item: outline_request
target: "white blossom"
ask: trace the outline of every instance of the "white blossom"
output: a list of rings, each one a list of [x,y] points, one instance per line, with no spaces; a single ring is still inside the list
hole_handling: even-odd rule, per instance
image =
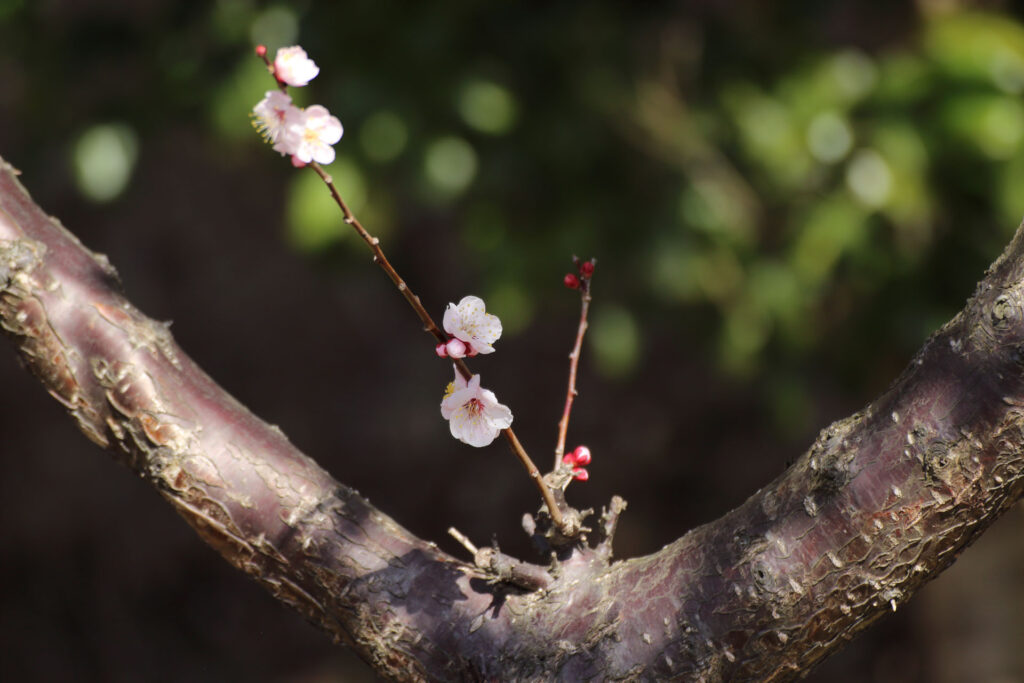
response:
[[[309,59],[305,51],[298,46],[280,48],[277,52],[274,62],[274,75],[282,82],[288,85],[298,87],[307,85],[319,72],[319,68],[313,61]]]
[[[294,106],[290,97],[279,90],[267,91],[264,98],[253,108],[254,124],[266,141],[274,144],[275,150],[287,155],[293,152],[278,148],[282,138],[287,132],[289,125],[293,124],[301,115],[301,110]]]
[[[492,345],[500,336],[502,332],[501,322],[497,316],[485,312],[485,304],[481,298],[474,296],[466,296],[457,304],[449,304],[444,313],[443,324],[445,331],[463,342],[471,348],[470,356],[477,353],[486,354],[491,353],[495,350]]]
[[[339,120],[330,114],[326,108],[320,105],[313,105],[303,110],[290,121],[282,138],[282,146],[286,146],[296,159],[307,164],[313,161],[327,165],[335,160],[335,152],[332,145],[338,142],[343,134],[343,127]]]
[[[480,375],[475,375],[467,382],[456,369],[454,381],[449,384],[441,405],[442,416],[449,421],[450,431],[453,437],[471,446],[480,447],[489,445],[497,436],[500,431],[511,426],[513,418],[510,408],[499,403],[494,393],[480,387]]]

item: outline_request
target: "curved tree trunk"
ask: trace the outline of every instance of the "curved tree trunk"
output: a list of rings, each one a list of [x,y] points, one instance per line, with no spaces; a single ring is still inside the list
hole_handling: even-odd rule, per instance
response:
[[[891,388],[864,410],[825,429],[807,453],[778,478],[731,512],[647,557],[609,563],[607,544],[569,548],[547,571],[524,568],[529,581],[496,581],[494,573],[457,560],[405,530],[295,449],[278,429],[257,419],[216,385],[175,344],[165,325],[146,317],[122,296],[114,270],[36,206],[5,162],[0,169],[0,324],[27,366],[74,418],[82,431],[143,477],[223,556],[358,653],[381,674],[403,680],[586,679],[788,680],[797,677],[935,576],[1021,494],[1024,385],[1024,232],[1020,231],[960,314],[933,336]]]

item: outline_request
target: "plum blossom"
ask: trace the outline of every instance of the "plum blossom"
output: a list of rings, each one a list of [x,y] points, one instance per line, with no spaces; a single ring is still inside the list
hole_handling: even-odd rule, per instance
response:
[[[301,111],[289,124],[284,136],[290,153],[301,162],[308,163],[315,161],[322,164],[329,164],[335,160],[335,152],[332,145],[339,141],[343,133],[343,127],[337,117],[332,116],[326,108],[320,105],[313,105]]]
[[[306,52],[299,46],[279,48],[274,61],[274,74],[278,80],[288,85],[298,87],[307,85],[319,72],[319,68],[313,61],[309,59]]]
[[[320,104],[301,109],[295,106],[283,90],[267,92],[265,97],[253,109],[254,124],[274,150],[282,154],[291,156],[293,165],[301,167],[313,161],[323,164],[330,164],[335,158],[335,152],[332,146],[339,141],[343,133],[343,127],[339,120]],[[304,86],[319,73],[319,69],[307,56],[300,46],[279,49],[274,62],[273,72],[280,83],[295,86]],[[257,46],[256,54],[266,60],[266,51],[264,46]]]
[[[452,436],[466,444],[476,447],[488,446],[497,436],[500,431],[511,426],[513,418],[510,408],[499,403],[494,393],[480,387],[480,375],[475,375],[467,382],[456,369],[454,381],[449,384],[441,404],[441,414],[449,423]]]
[[[281,138],[287,131],[290,124],[294,123],[301,114],[300,110],[293,105],[290,97],[279,90],[267,91],[265,96],[253,109],[254,125],[267,142],[273,143],[275,150],[284,154],[289,152],[278,148]]]
[[[492,344],[499,338],[502,332],[501,322],[497,316],[486,313],[483,300],[475,296],[465,296],[457,305],[449,304],[444,313],[443,326],[446,332],[466,344],[466,355],[487,354],[494,352]],[[447,349],[451,356],[452,349]]]

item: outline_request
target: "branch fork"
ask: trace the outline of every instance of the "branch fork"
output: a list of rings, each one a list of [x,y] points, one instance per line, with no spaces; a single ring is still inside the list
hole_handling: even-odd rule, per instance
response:
[[[933,579],[1022,495],[1024,488],[1024,384],[1020,361],[1024,340],[1024,230],[1020,230],[957,316],[931,338],[892,385],[871,406],[838,424],[774,481],[719,519],[700,526],[651,555],[607,564],[611,535],[624,505],[613,499],[590,533],[597,547],[570,546],[570,555],[525,593],[492,583],[505,564],[501,555],[479,558],[488,571],[452,557],[406,530],[296,449],[278,430],[255,417],[201,371],[160,324],[131,306],[111,279],[109,266],[36,205],[6,163],[0,161],[0,327],[27,366],[97,444],[102,444],[155,488],[226,559],[371,663],[382,676],[408,680],[468,679],[479,680],[793,680]],[[531,570],[503,570],[510,583]],[[139,345],[140,330],[163,342]]]

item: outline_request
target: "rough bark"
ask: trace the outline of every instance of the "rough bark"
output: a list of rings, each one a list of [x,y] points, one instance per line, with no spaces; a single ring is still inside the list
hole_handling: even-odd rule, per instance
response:
[[[605,548],[574,547],[552,565],[545,589],[520,589],[415,537],[295,449],[278,429],[259,420],[224,392],[176,346],[165,324],[149,319],[124,298],[112,267],[36,206],[5,162],[0,170],[0,324],[27,366],[88,436],[149,482],[224,557],[359,654],[383,675],[403,680],[581,679],[787,680],[797,677],[934,577],[1021,494],[1024,390],[1024,234],[1020,230],[1002,257],[992,266],[963,311],[931,338],[896,382],[869,407],[829,427],[787,471],[736,509],[649,556],[611,563]]]

